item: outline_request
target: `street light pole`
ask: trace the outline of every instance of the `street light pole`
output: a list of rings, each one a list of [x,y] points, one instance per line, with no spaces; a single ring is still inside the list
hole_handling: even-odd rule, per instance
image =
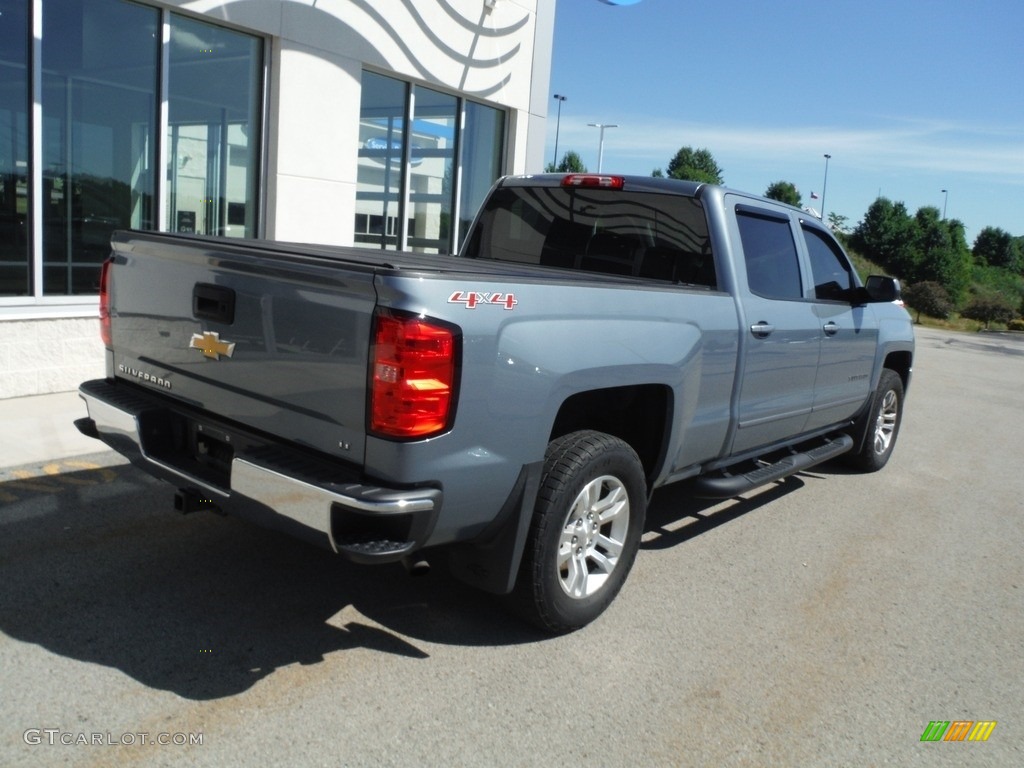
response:
[[[599,150],[597,172],[598,173],[602,172],[604,141],[604,132],[606,128],[616,128],[620,126],[613,124],[608,124],[590,123],[588,127],[596,127],[600,129],[599,144]]]
[[[825,222],[825,204],[827,185],[828,165],[831,155],[826,153],[824,154],[825,162],[825,169],[822,193],[822,203],[821,220]]]
[[[560,115],[562,103],[567,100],[566,96],[558,94],[554,94],[554,99],[558,100],[558,107],[556,123],[556,138],[554,150],[553,166],[557,167],[557,159],[560,125]]]
[[[943,211],[942,215],[942,219],[945,220],[946,218],[946,213],[948,198],[948,190],[942,189],[941,191],[944,195]]]

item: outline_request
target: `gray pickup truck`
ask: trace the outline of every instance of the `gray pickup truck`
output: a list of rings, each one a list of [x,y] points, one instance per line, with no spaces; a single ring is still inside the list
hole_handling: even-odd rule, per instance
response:
[[[126,232],[115,234],[101,289],[101,326],[106,348],[106,378],[80,385],[89,413],[77,426],[176,487],[175,505],[182,513],[211,507],[298,535],[359,563],[421,562],[441,556],[460,579],[499,595],[534,623],[554,633],[577,629],[600,615],[618,593],[637,554],[649,495],[663,484],[686,480],[696,496],[726,499],[841,455],[865,472],[885,466],[898,435],[914,354],[912,325],[892,278],[872,277],[862,284],[841,247],[814,216],[770,200],[718,187],[663,179],[582,174],[505,177],[492,188],[457,256]]]

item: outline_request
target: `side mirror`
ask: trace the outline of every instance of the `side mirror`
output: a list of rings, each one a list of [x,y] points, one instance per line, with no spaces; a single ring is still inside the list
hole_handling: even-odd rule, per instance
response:
[[[895,278],[877,275],[873,275],[868,277],[863,288],[854,290],[854,304],[879,303],[887,303],[901,300],[901,287],[899,281]]]

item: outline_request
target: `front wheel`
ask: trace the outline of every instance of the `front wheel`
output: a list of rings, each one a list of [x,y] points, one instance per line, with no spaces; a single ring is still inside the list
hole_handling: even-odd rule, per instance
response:
[[[581,430],[551,441],[545,455],[544,472],[514,593],[519,610],[532,622],[551,632],[568,632],[586,625],[602,613],[613,600],[627,577],[638,550],[646,509],[646,484],[642,464],[633,449],[620,439],[598,432]]]
[[[903,413],[904,393],[903,382],[899,375],[890,369],[883,369],[882,373],[863,426],[864,432],[862,446],[858,452],[850,455],[850,462],[857,468],[866,472],[874,472],[884,467],[891,456],[898,435]]]

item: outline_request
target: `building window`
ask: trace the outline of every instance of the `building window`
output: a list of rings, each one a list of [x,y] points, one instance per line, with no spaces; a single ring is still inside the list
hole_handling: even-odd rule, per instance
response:
[[[432,253],[449,253],[455,250],[486,191],[502,172],[505,112],[421,86],[414,86],[395,79],[363,71],[360,120],[358,181],[355,223],[355,244],[369,248],[404,249]]]
[[[383,222],[392,222],[398,218],[403,161],[404,117],[406,111],[407,87],[401,81],[363,71],[359,138],[355,243],[366,247],[395,249],[397,245],[392,226],[385,227]]]
[[[153,128],[156,122],[159,12],[151,8],[107,0],[85,3],[80,0],[46,0],[43,5],[42,71],[42,189],[43,295],[96,294],[100,265],[109,254],[110,233],[119,228],[153,228],[153,201],[155,197]]]
[[[29,91],[28,76],[28,4],[22,0],[0,0],[0,296],[22,296],[32,292],[27,223],[28,201],[28,161],[30,148],[28,128]]]
[[[68,303],[67,297],[96,295],[101,262],[109,255],[110,234],[117,229],[159,229],[243,237],[257,235],[263,40],[142,4],[123,0],[0,0],[0,305]],[[33,8],[41,9],[37,38],[30,34]],[[37,125],[30,119],[37,101],[41,118]],[[166,66],[166,91],[160,84]],[[166,156],[166,176],[159,170]]]
[[[458,245],[463,243],[469,226],[490,187],[502,173],[502,159],[504,128],[504,113],[500,110],[473,102],[465,102],[465,128],[462,134],[460,166],[461,170],[460,211],[459,222]]]
[[[413,250],[432,253],[448,253],[451,249],[452,214],[454,208],[453,195],[453,182],[458,101],[456,97],[418,86],[414,90],[414,118],[411,122],[411,153],[409,183],[409,217],[413,228],[408,232],[406,247]]]
[[[259,138],[258,97],[262,66],[260,41],[253,37],[172,15],[169,60],[168,170],[167,227],[170,231],[250,238],[256,235],[256,197]]]

